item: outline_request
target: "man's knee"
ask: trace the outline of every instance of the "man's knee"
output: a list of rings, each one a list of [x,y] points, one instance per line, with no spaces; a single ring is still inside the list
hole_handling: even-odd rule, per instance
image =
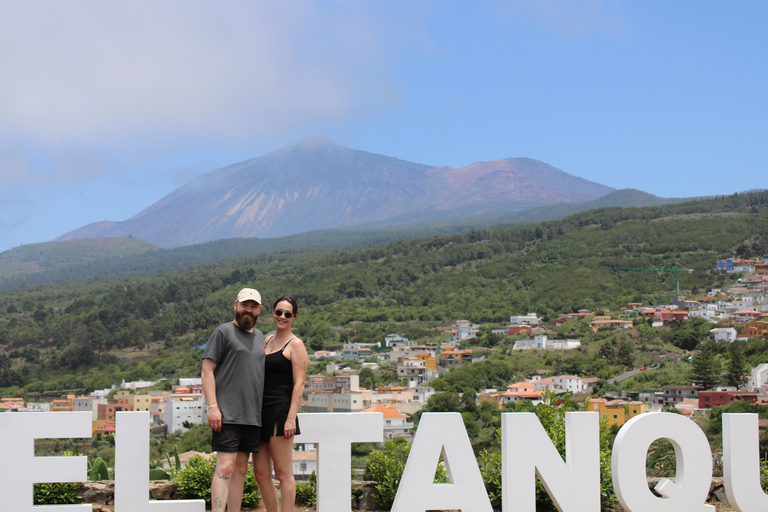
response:
[[[219,458],[217,461],[215,471],[215,478],[225,479],[227,480],[231,478],[237,466],[235,457],[228,457],[226,458]],[[247,466],[247,460],[246,463]]]

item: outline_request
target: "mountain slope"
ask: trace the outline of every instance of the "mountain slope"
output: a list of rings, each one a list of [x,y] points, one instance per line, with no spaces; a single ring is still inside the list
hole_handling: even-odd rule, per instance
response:
[[[341,249],[379,244],[394,240],[465,233],[470,230],[559,219],[577,213],[599,208],[628,206],[637,207],[684,203],[693,199],[665,199],[636,190],[626,189],[610,193],[594,201],[573,205],[555,205],[518,212],[434,219],[429,221],[391,226],[381,224],[324,230],[315,230],[289,236],[270,238],[234,238],[168,249],[158,249],[137,254],[129,254],[119,257],[108,251],[110,239],[67,241],[70,252],[81,250],[85,258],[69,260],[67,265],[57,265],[48,269],[28,268],[24,271],[8,272],[15,265],[22,265],[28,253],[15,250],[0,253],[0,289],[21,288],[38,284],[132,277],[243,258],[258,254],[303,250],[311,248]],[[55,248],[63,246],[60,242],[36,244],[36,251],[44,250],[48,246]],[[100,255],[92,251],[96,242],[106,242],[105,251]]]
[[[321,134],[316,133],[288,147],[251,160],[231,165],[196,178],[128,220],[100,226],[89,225],[64,235],[57,240],[131,235],[164,247],[175,247],[225,238],[244,237],[277,237],[318,229],[347,227],[369,222],[386,222],[393,219],[442,217],[519,210],[546,204],[584,202],[604,195],[614,189],[575,177],[539,161],[523,158],[478,163],[459,169],[434,167],[342,147]]]

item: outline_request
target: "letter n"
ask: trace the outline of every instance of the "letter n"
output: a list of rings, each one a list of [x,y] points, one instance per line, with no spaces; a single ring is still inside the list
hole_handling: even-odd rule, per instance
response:
[[[565,434],[566,456],[564,461],[534,413],[502,413],[502,511],[507,512],[536,512],[536,475],[540,479],[547,492],[560,512],[600,512],[600,460],[599,415],[595,412],[566,412],[565,417]]]

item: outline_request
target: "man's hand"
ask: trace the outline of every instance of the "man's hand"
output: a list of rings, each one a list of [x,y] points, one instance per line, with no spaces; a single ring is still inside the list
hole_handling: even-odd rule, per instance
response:
[[[218,432],[221,430],[222,422],[222,416],[220,411],[218,407],[208,408],[207,417],[208,424],[214,431]]]

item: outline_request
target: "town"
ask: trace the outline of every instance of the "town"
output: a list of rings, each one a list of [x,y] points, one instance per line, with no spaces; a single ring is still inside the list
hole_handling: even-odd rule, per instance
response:
[[[464,320],[457,320],[439,331],[438,340],[418,343],[393,332],[375,343],[345,343],[341,351],[317,350],[311,356],[311,371],[306,380],[302,412],[377,412],[384,415],[383,438],[413,440],[414,424],[410,417],[426,407],[437,392],[429,383],[460,367],[485,360],[493,353],[493,348],[472,346],[483,326]],[[764,260],[729,259],[715,262],[717,271],[739,276],[737,284],[724,289],[712,289],[698,298],[676,297],[668,304],[647,307],[640,303],[631,303],[617,311],[600,314],[586,310],[564,314],[547,322],[534,312],[511,315],[508,327],[490,329],[491,336],[515,339],[511,354],[533,351],[554,353],[578,350],[581,345],[580,339],[551,339],[551,335],[568,322],[581,322],[592,332],[630,329],[641,324],[657,328],[702,319],[710,323],[709,336],[713,341],[734,343],[768,336],[768,262]],[[708,390],[694,385],[669,385],[650,391],[626,391],[617,396],[595,393],[600,378],[593,375],[559,374],[550,370],[535,370],[524,380],[509,382],[505,389],[476,389],[476,405],[489,404],[499,410],[509,410],[510,404],[527,403],[534,406],[542,401],[547,393],[572,396],[582,403],[582,409],[598,412],[610,427],[619,427],[632,418],[644,413],[672,408],[684,415],[692,417],[712,407],[738,400],[768,407],[768,362],[750,369],[748,378],[739,386],[720,385]],[[173,382],[169,391],[155,391],[158,381],[123,382],[82,396],[68,394],[47,402],[32,402],[13,397],[0,398],[0,410],[8,412],[63,411],[86,411],[92,414],[92,436],[98,437],[114,435],[116,414],[121,411],[147,411],[151,420],[151,432],[156,436],[165,436],[205,424],[207,409],[199,377],[191,375]],[[295,476],[302,480],[317,469],[317,457],[312,444],[299,445],[294,455]],[[362,381],[379,371],[383,365],[396,370],[397,380],[371,388],[364,386]],[[629,368],[621,378],[654,371],[665,361],[657,361],[637,368]],[[210,457],[207,453],[191,451],[178,455],[182,466],[193,456]]]

